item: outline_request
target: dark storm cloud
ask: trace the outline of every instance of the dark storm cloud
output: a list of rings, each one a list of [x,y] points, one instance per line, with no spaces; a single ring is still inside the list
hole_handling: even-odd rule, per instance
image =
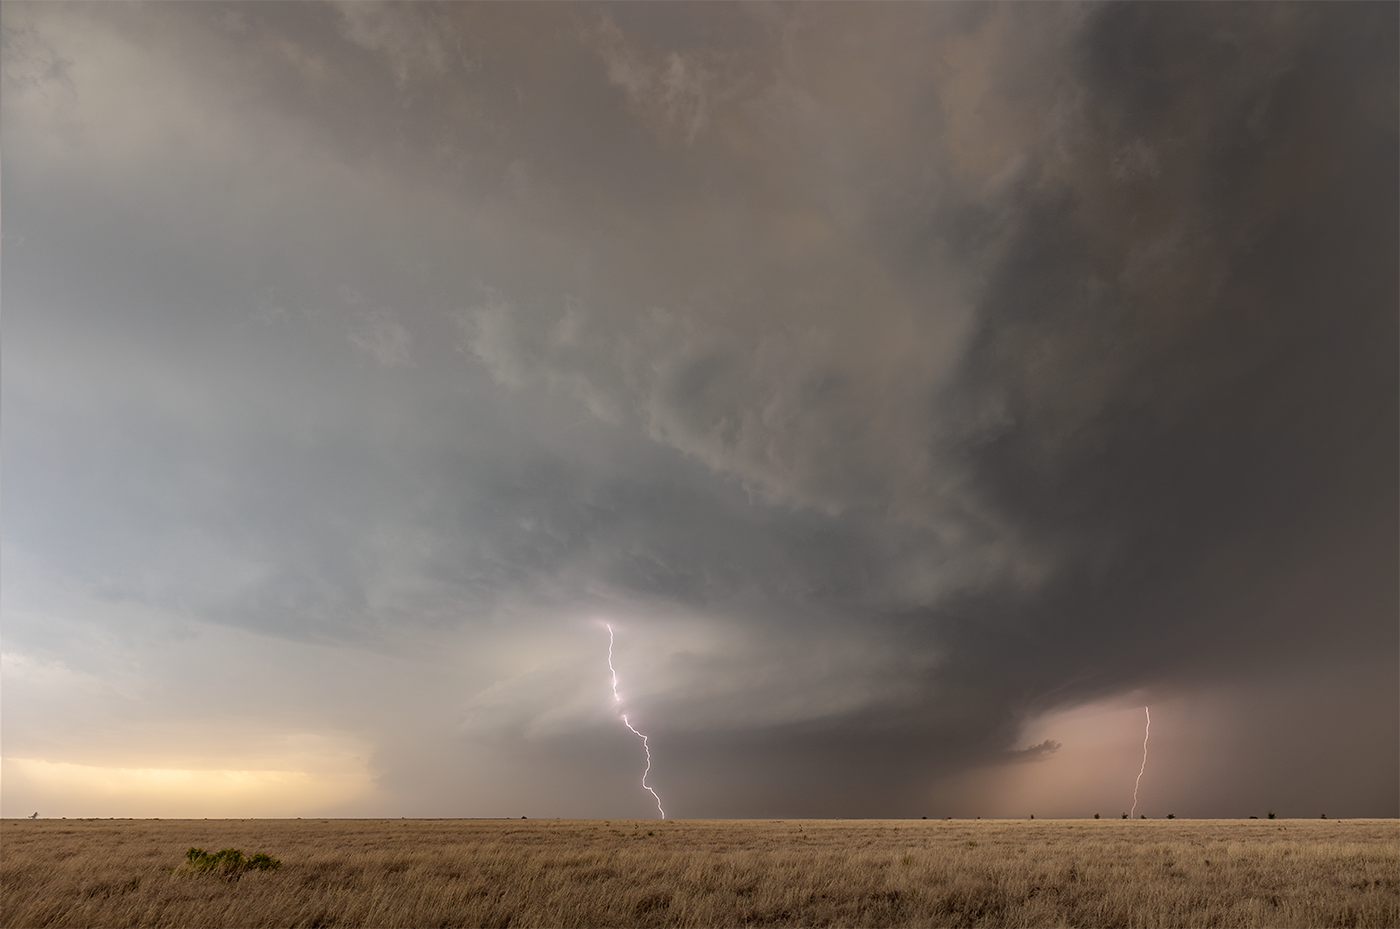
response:
[[[1220,662],[1246,651],[1272,657],[1383,647],[1394,637],[1389,562],[1394,561],[1395,282],[1394,121],[1370,99],[1391,50],[1360,13],[1332,18],[1315,9],[1295,10],[1292,22],[1256,24],[1235,7],[1208,18],[1149,7],[1106,11],[1086,33],[1086,121],[1104,120],[1103,154],[1131,143],[1162,154],[1153,178],[1116,177],[1110,160],[1098,190],[1049,185],[1025,204],[1024,225],[987,295],[969,362],[970,379],[1005,401],[1010,426],[972,449],[980,486],[1074,561],[1055,581],[1064,598],[1055,609],[1083,649],[1100,634],[1131,628],[1116,645],[1102,637],[1102,659],[1123,658],[1131,648],[1145,664]],[[1271,25],[1277,42],[1266,54],[1244,40],[1250,25]]]
[[[1171,695],[1235,681],[1247,694],[1334,675],[1397,648],[1396,10],[1382,5],[854,6],[359,4],[5,7],[5,571],[7,656],[112,682],[128,664],[151,668],[130,713],[155,719],[180,680],[156,669],[181,635],[227,642],[218,674],[305,657],[298,726],[353,732],[369,744],[385,797],[434,815],[555,797],[551,813],[614,815],[633,746],[611,717],[598,618],[616,620],[627,706],[665,750],[665,793],[680,815],[903,815],[922,812],[935,779],[1025,760],[1048,772],[1064,757],[1055,738],[1016,749],[1026,723],[1042,714],[1132,693]],[[1394,713],[1339,694],[1248,721],[1252,770],[1277,780],[1287,735],[1350,713],[1355,764],[1395,768]],[[79,651],[69,628],[130,629],[121,649]],[[339,680],[383,655],[372,697],[347,695]],[[1364,664],[1368,695],[1400,689],[1393,662]],[[7,748],[41,741],[7,700]],[[1353,792],[1365,811],[1396,812],[1373,785]]]
[[[1024,749],[1015,750],[1009,753],[1011,760],[1018,763],[1035,762],[1044,760],[1059,750],[1062,744],[1050,739]]]

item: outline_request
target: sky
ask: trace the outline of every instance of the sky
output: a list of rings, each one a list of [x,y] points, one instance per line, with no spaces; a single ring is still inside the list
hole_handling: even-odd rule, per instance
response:
[[[1186,817],[1400,816],[1400,201],[1397,141],[1400,10],[1395,4],[493,4],[4,3],[0,279],[0,812],[5,816],[655,817],[654,787],[669,817],[1116,817],[1125,812]]]

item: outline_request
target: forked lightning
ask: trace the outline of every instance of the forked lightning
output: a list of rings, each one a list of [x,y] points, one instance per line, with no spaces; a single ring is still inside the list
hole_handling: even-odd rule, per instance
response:
[[[1150,736],[1150,708],[1144,707],[1147,717],[1144,741],[1143,746],[1143,757],[1141,767],[1135,783],[1132,808],[1129,815],[1129,819],[1135,814],[1136,806],[1138,802],[1138,788],[1145,769],[1148,751],[1148,740]]]
[[[642,778],[642,785],[656,800],[661,819],[666,819],[660,797],[652,787],[648,785],[647,780],[651,765],[651,759],[648,738],[629,723],[627,713],[621,713],[621,718],[628,729],[641,738],[646,756],[646,766]],[[611,625],[607,624],[609,635],[608,663],[612,678],[612,687],[615,703],[620,705],[622,701],[617,689],[618,685],[617,674],[612,662],[612,655],[614,636]]]

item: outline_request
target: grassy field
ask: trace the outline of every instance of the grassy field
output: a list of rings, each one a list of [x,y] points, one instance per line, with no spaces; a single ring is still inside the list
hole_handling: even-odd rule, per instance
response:
[[[6,820],[0,823],[0,923],[7,927],[148,926],[194,927],[681,926],[1366,926],[1400,927],[1400,824],[1393,820],[1309,821],[910,821],[216,820],[212,821]],[[267,853],[282,861],[277,870],[247,872],[237,881],[182,869],[191,846]]]

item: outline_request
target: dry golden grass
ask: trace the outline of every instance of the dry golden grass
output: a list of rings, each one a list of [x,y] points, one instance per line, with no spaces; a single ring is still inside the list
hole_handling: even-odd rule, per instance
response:
[[[5,820],[0,827],[0,923],[7,927],[142,926],[202,927],[428,926],[1354,926],[1400,926],[1400,825],[1395,821],[557,821],[389,820],[103,821]],[[277,871],[249,873],[236,883],[177,871],[189,847],[267,852],[283,861]]]

